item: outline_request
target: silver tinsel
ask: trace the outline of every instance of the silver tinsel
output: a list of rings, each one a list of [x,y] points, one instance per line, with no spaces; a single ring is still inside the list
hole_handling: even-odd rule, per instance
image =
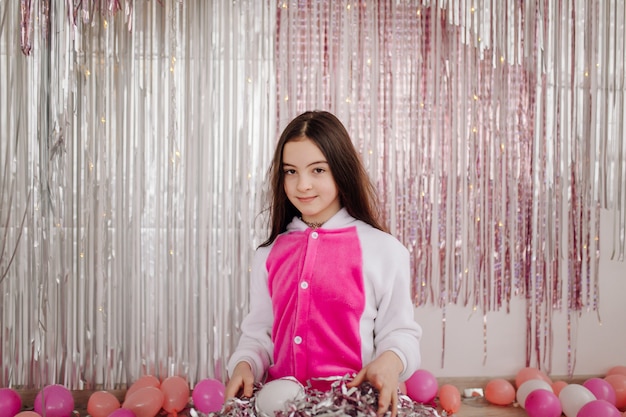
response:
[[[307,386],[305,390],[306,395],[300,400],[289,401],[285,402],[285,411],[279,411],[275,413],[275,417],[307,417],[311,416],[324,417],[342,416],[365,417],[375,417],[378,406],[378,392],[370,383],[364,383],[357,387],[348,388],[347,384],[351,378],[348,376],[336,378],[328,391],[320,391]],[[263,384],[255,384],[253,396],[249,398],[235,398],[227,400],[224,406],[220,412],[206,415],[199,413],[193,413],[201,416],[214,417],[220,416],[243,417],[257,417],[256,406],[257,393],[262,389]],[[406,395],[399,393],[398,404],[398,417],[439,417],[440,415],[435,407],[415,402]],[[390,416],[391,412],[387,411],[386,416]]]

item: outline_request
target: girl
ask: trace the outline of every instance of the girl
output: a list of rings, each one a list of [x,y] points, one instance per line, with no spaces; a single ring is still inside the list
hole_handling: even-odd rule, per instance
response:
[[[311,111],[302,114],[290,122],[280,137],[270,170],[272,198],[270,209],[270,236],[257,250],[252,265],[250,288],[250,311],[243,321],[240,341],[228,364],[229,380],[225,393],[227,399],[239,394],[248,397],[253,396],[253,382],[291,376],[317,389],[329,389],[328,377],[357,374],[347,386],[356,386],[367,380],[379,391],[379,416],[391,408],[391,415],[396,416],[398,383],[410,377],[420,364],[419,344],[422,330],[414,319],[414,309],[410,299],[409,251],[379,224],[375,191],[344,126],[333,114],[321,111]]]

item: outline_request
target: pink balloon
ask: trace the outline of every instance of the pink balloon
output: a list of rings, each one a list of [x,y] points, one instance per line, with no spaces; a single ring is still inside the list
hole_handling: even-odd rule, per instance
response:
[[[186,380],[178,376],[173,376],[165,379],[161,384],[160,388],[164,395],[163,409],[170,413],[175,413],[184,409],[189,402],[190,392],[189,386]]]
[[[0,417],[13,417],[20,412],[22,405],[22,401],[20,395],[14,390],[10,388],[0,388]]]
[[[62,385],[50,385],[43,388],[37,395],[34,402],[34,411],[42,415],[45,413],[46,417],[69,417],[73,414],[74,406],[74,400],[70,391]]]
[[[107,417],[136,417],[136,416],[131,410],[123,408],[114,411]]]
[[[601,378],[590,378],[582,384],[584,386],[592,392],[598,400],[603,399],[615,406],[616,403],[616,392],[612,385],[608,382]]]
[[[525,409],[529,417],[559,417],[562,413],[562,407],[559,398],[551,391],[543,389],[537,389],[528,394],[525,401]]]
[[[543,380],[539,379],[530,379],[521,384],[521,386],[517,390],[516,395],[516,399],[519,405],[524,409],[526,401],[528,395],[532,392],[539,389],[545,390],[551,392],[553,392],[550,384]]]
[[[437,394],[438,390],[438,382],[434,375],[428,371],[423,369],[419,369],[406,380],[407,395],[413,400],[420,403],[431,403]]]
[[[155,417],[161,409],[164,399],[164,395],[159,388],[151,386],[147,386],[136,391],[126,398],[121,407],[131,410],[137,417]]]
[[[605,417],[622,417],[621,412],[612,404],[605,400],[594,400],[589,402],[582,406],[578,413],[576,417],[596,417],[600,416]]]
[[[203,379],[197,383],[192,392],[192,398],[194,406],[201,412],[206,413],[216,412],[220,411],[224,402],[225,386],[220,380],[210,379]]]

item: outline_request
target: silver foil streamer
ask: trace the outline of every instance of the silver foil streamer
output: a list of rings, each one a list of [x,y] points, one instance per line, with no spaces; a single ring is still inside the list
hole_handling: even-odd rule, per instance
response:
[[[617,0],[519,2],[511,0],[382,2],[250,1],[219,2],[106,0],[37,2],[0,0],[0,357],[2,365],[0,385],[33,388],[58,382],[72,389],[124,386],[145,374],[186,376],[192,385],[204,377],[225,378],[224,367],[238,337],[238,324],[248,308],[248,263],[256,245],[265,237],[265,177],[277,133],[296,113],[316,107],[333,111],[344,121],[380,191],[386,222],[411,251],[415,305],[432,303],[444,308],[455,303],[484,316],[484,357],[489,336],[486,312],[507,309],[513,296],[527,300],[527,362],[549,371],[551,364],[551,314],[556,310],[568,311],[570,372],[575,367],[575,317],[585,311],[598,312],[599,210],[609,209],[615,225],[613,259],[624,260],[626,227],[625,36],[626,6]]]
[[[146,373],[158,376],[182,375],[193,384],[206,377],[225,378],[224,365],[238,337],[238,325],[247,307],[248,260],[264,234],[262,193],[275,131],[273,45],[275,13],[268,2],[95,1],[91,2],[5,2],[0,2],[1,32],[0,65],[1,177],[1,257],[0,353],[2,365],[1,386],[35,387],[58,382],[72,389],[111,388],[131,383]],[[40,10],[49,3],[50,11]]]
[[[313,416],[324,417],[343,416],[366,417],[376,417],[378,407],[378,391],[367,382],[358,387],[348,388],[346,384],[352,377],[342,377],[332,378],[331,388],[327,391],[320,391],[305,386],[305,394],[302,398],[293,400],[285,400],[283,410],[275,411],[275,417],[308,417]],[[255,384],[252,398],[233,398],[226,401],[223,408],[219,412],[206,414],[196,413],[201,416],[205,415],[209,417],[225,416],[242,417],[255,417],[261,414],[257,410],[256,402],[259,393],[263,388],[263,384]],[[440,417],[436,407],[415,402],[408,397],[399,392],[398,397],[397,416],[402,417]],[[392,412],[388,411],[384,416],[390,416]],[[444,410],[443,417],[448,414]]]

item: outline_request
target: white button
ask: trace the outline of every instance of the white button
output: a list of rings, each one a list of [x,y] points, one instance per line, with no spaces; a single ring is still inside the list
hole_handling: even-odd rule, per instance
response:
[[[319,235],[318,236],[318,232],[313,232],[312,231],[311,236],[313,239],[317,239]]]
[[[304,281],[302,283],[301,281],[300,287],[303,289],[307,289],[309,285],[308,282]]]
[[[300,336],[296,336],[294,339],[294,343],[298,344],[298,345],[302,343],[302,338]]]

